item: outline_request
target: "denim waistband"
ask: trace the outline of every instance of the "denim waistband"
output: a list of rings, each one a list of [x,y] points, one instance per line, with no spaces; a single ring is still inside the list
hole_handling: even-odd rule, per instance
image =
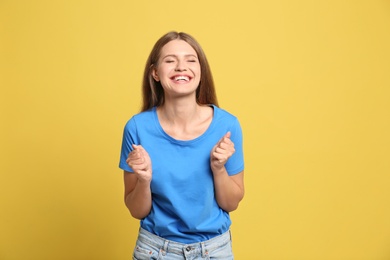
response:
[[[187,244],[177,242],[165,239],[154,234],[142,228],[140,228],[139,232],[138,239],[144,243],[155,246],[155,247],[160,248],[167,252],[178,254],[182,254],[184,255],[190,252],[200,251],[204,255],[211,251],[228,243],[231,241],[231,236],[230,229],[226,232],[211,239],[204,241],[195,243]]]

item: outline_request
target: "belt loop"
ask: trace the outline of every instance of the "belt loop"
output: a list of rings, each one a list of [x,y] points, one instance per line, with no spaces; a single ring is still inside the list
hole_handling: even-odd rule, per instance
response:
[[[168,240],[165,240],[164,243],[163,247],[160,249],[161,254],[164,256],[167,254],[168,250],[168,242],[169,244]]]
[[[208,251],[205,246],[204,242],[201,242],[200,244],[201,246],[202,258],[206,258],[207,254],[208,256]]]
[[[168,246],[169,242],[170,241],[166,240],[164,242],[163,250],[166,252],[168,252]]]

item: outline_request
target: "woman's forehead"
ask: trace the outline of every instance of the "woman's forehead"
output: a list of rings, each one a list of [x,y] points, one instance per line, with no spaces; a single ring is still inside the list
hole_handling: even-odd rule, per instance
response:
[[[187,56],[191,55],[197,57],[197,53],[193,47],[190,44],[183,40],[179,40],[177,39],[169,42],[162,47],[161,52],[161,56],[166,56],[170,55],[175,56],[181,55],[179,56]]]

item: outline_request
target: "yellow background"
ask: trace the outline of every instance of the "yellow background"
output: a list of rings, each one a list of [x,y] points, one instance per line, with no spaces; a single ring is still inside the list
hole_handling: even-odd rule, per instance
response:
[[[117,168],[123,125],[138,110],[141,101],[140,86],[144,64],[154,42],[163,34],[171,30],[185,31],[196,37],[205,50],[212,68],[221,106],[239,117],[244,131],[246,170],[246,197],[232,217],[233,242],[236,259],[293,260],[390,260],[390,1],[371,1],[292,1],[288,0],[268,1],[192,1],[52,0],[20,1],[0,0],[0,102],[1,106],[0,165],[0,259],[48,259],[65,260],[130,259],[139,223],[131,217],[123,203],[122,171]]]

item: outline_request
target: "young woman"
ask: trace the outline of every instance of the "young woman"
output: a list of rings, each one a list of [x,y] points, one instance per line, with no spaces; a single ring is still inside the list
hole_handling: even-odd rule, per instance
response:
[[[240,124],[235,116],[218,107],[212,76],[207,59],[202,49],[193,37],[185,33],[169,32],[157,41],[146,63],[143,81],[143,106],[141,112],[133,116],[127,123],[124,130],[120,163],[120,168],[124,170],[125,203],[133,217],[141,220],[139,234],[132,259],[233,259],[230,229],[231,222],[229,212],[235,210],[244,196],[242,134]]]

